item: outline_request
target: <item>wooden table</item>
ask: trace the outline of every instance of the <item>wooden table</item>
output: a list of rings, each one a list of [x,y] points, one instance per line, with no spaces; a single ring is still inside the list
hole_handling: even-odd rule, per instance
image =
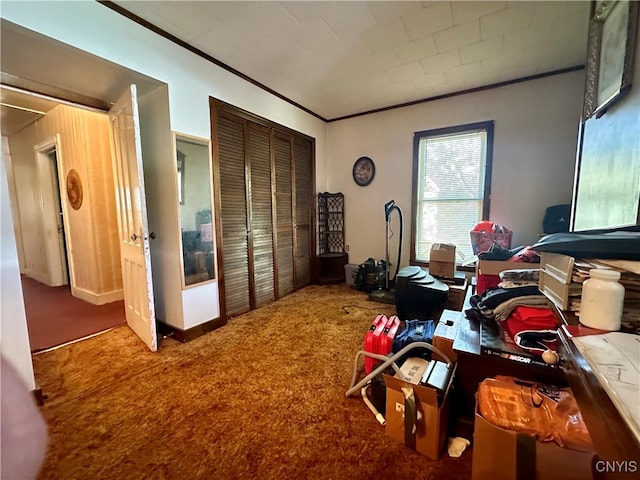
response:
[[[595,472],[603,474],[597,478],[607,478],[636,479],[640,477],[640,444],[637,439],[612,402],[588,363],[571,340],[570,335],[565,327],[560,327],[559,332],[559,338],[560,342],[558,350],[562,368],[579,406],[584,420],[590,433],[598,459],[601,463],[594,464]]]

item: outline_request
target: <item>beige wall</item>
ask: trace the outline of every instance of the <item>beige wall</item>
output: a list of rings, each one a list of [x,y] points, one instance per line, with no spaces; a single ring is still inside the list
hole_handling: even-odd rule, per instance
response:
[[[16,189],[18,197],[19,222],[23,240],[24,260],[24,273],[40,280],[47,275],[46,259],[38,189],[33,180],[38,178],[33,147],[59,135],[58,165],[65,224],[65,232],[71,284],[74,295],[97,304],[105,303],[122,298],[122,287],[115,201],[108,128],[108,118],[106,114],[60,105],[36,123],[9,138],[12,154]],[[68,172],[74,168],[80,176],[83,189],[83,203],[77,211],[71,208],[67,198],[65,184]]]
[[[369,257],[385,259],[385,221],[383,204],[393,198],[402,210],[404,217],[404,232],[401,267],[409,262],[411,233],[413,138],[414,132],[490,120],[495,120],[490,220],[514,230],[513,246],[532,245],[542,232],[542,221],[547,206],[571,202],[571,196],[577,135],[584,81],[584,70],[458,96],[417,105],[330,123],[328,127],[327,183],[329,191],[345,193],[346,243],[350,246],[349,263],[359,264]],[[368,187],[360,187],[352,180],[352,168],[357,157],[370,156],[377,167],[373,182]],[[397,247],[391,247],[391,259],[395,263]],[[397,241],[399,228],[393,227],[396,236],[391,242]]]

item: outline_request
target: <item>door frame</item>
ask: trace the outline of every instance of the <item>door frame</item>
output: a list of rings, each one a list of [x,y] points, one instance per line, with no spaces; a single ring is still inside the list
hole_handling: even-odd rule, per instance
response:
[[[62,197],[64,178],[61,169],[63,155],[59,133],[52,137],[37,144],[33,147],[39,188],[37,194],[41,221],[44,233],[43,238],[45,254],[47,262],[47,278],[49,286],[73,285],[73,269],[72,258],[67,254],[69,247],[64,234],[61,242],[59,235],[46,235],[47,230],[57,230],[57,209],[52,207],[60,205],[62,212],[62,230],[69,232],[67,222],[68,214],[66,202],[62,201]],[[57,177],[52,167],[52,160],[50,156],[53,151],[56,155],[56,165]]]

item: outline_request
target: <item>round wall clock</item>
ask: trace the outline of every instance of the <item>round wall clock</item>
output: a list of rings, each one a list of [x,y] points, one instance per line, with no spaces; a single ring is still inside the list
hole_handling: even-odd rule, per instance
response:
[[[367,157],[360,157],[355,163],[352,170],[353,178],[356,184],[360,186],[365,186],[369,185],[372,181],[375,175],[375,166],[371,158]]]
[[[79,174],[75,169],[71,169],[68,173],[66,180],[67,196],[70,204],[73,209],[77,210],[81,207],[83,199],[83,194],[82,185]]]

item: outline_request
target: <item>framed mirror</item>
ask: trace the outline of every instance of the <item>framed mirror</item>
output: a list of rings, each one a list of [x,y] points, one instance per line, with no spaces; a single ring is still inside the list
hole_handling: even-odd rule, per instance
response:
[[[183,262],[183,285],[187,287],[215,279],[215,256],[213,223],[212,212],[212,170],[210,140],[177,133],[174,133],[174,138],[176,157],[176,174],[181,236],[181,243]]]

